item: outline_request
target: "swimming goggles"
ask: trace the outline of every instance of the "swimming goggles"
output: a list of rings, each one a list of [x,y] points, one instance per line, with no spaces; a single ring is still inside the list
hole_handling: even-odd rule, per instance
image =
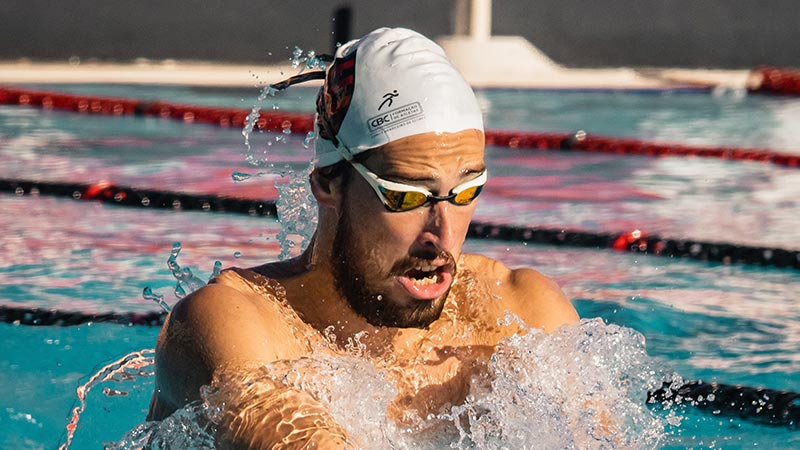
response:
[[[455,205],[462,206],[469,205],[481,192],[488,178],[486,170],[482,171],[477,177],[453,188],[446,196],[435,196],[427,189],[383,179],[358,162],[347,160],[373,189],[383,203],[387,210],[394,212],[400,212],[412,210],[429,203],[447,201]]]

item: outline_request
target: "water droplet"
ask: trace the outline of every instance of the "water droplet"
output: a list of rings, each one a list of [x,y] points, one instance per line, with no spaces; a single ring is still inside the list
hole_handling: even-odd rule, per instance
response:
[[[209,281],[210,281],[221,273],[222,264],[221,261],[215,261]]]
[[[304,148],[308,149],[316,135],[314,131],[309,131],[306,135],[304,139],[302,144]]]
[[[179,284],[177,284],[174,289],[174,293],[177,298],[181,299],[185,297],[186,293],[182,286]]]
[[[164,296],[160,294],[154,293],[150,287],[145,287],[143,290],[143,298],[146,300],[151,301],[159,305],[163,311],[168,313],[172,310],[168,303],[164,300]]]
[[[252,175],[247,173],[235,171],[233,171],[231,175],[234,182],[241,182],[249,179],[253,176]]]
[[[236,251],[235,253],[234,251],[233,257],[237,259],[241,258],[242,254],[240,251]]]

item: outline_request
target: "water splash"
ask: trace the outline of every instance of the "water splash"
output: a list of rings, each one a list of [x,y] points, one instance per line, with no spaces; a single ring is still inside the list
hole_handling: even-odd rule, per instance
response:
[[[180,299],[206,285],[206,283],[196,276],[190,268],[186,267],[181,267],[177,260],[182,248],[181,242],[174,242],[167,260],[167,266],[176,282],[173,292],[176,298]],[[155,292],[147,285],[143,290],[142,296],[145,300],[153,302],[157,304],[166,312],[171,312],[171,307],[166,301],[163,295]],[[215,261],[208,281],[210,281],[221,273],[222,265],[222,261]]]
[[[139,425],[128,432],[117,442],[104,446],[104,450],[140,450],[144,449],[175,450],[191,449],[196,450],[216,450],[215,438],[216,430],[214,423],[204,419],[206,411],[202,402],[196,401],[179,410],[168,418],[158,422],[146,422]]]
[[[167,266],[170,270],[173,276],[177,281],[174,291],[176,297],[180,299],[202,287],[207,284],[195,276],[189,267],[182,268],[178,263],[177,259],[182,249],[181,242],[174,242],[170,255],[167,261]]]
[[[231,178],[235,183],[239,183],[270,175],[274,174],[274,171],[271,172],[267,171],[262,171],[255,173],[249,173],[237,171],[231,171]],[[271,168],[275,166],[271,162],[269,165]]]
[[[265,106],[266,100],[275,96],[279,92],[270,86],[265,86],[262,90],[246,121],[242,131],[245,147],[245,159],[249,165],[268,168],[266,172],[259,172],[257,176],[275,174],[289,179],[284,182],[279,181],[274,183],[279,195],[277,203],[278,215],[282,228],[276,238],[280,242],[281,251],[278,259],[285,260],[304,250],[307,246],[315,230],[318,217],[316,201],[311,194],[308,176],[313,169],[313,155],[309,155],[310,165],[302,169],[296,171],[287,165],[277,169],[270,159],[272,154],[283,146],[291,145],[292,130],[290,121],[284,121],[281,125],[280,133],[270,133],[259,149],[254,145],[252,137],[261,116],[261,111]],[[294,69],[299,69],[298,73],[308,70],[325,70],[325,64],[313,50],[306,51],[296,46],[292,53],[291,64]],[[251,179],[253,175],[242,172],[232,172],[232,178],[236,183]],[[313,145],[313,141],[316,137],[312,131],[303,138],[303,148],[308,149]],[[278,103],[272,103],[272,110],[279,109]]]
[[[209,282],[212,280],[220,274],[222,269],[222,262],[217,260],[217,262],[216,260],[212,269],[212,273],[209,278]]]
[[[144,287],[142,295],[145,300],[151,301],[159,305],[160,308],[167,313],[171,312],[171,306],[164,300],[164,295],[153,292],[150,287]]]
[[[262,149],[262,157],[257,157],[254,153],[251,141],[252,135],[261,116],[261,110],[264,102],[268,97],[273,97],[279,92],[270,85],[268,85],[260,89],[256,104],[252,107],[250,112],[247,116],[242,130],[242,134],[244,138],[245,151],[245,158],[248,163],[255,166],[262,167],[269,164],[267,151]]]
[[[309,179],[310,174],[313,169],[313,164],[309,164],[304,170],[292,171],[290,166],[285,166],[288,182],[282,183],[276,182],[275,186],[279,195],[276,205],[278,217],[281,224],[281,230],[276,237],[279,242],[281,250],[279,256],[279,260],[285,260],[304,250],[308,245],[315,231],[318,218],[318,209],[316,201],[312,194]]]
[[[311,146],[316,135],[314,131],[309,131],[306,135],[304,139],[302,144],[305,149],[307,149]]]
[[[254,175],[250,174],[236,171],[233,171],[231,175],[234,182],[240,182],[245,181],[251,178]]]
[[[153,373],[153,364],[155,351],[150,348],[138,351],[132,352],[113,362],[104,366],[89,378],[87,382],[79,386],[76,390],[78,405],[73,408],[71,418],[66,427],[66,436],[65,441],[58,450],[68,450],[73,441],[82,415],[86,411],[87,401],[87,396],[92,389],[103,383],[111,381],[119,382],[151,377]],[[103,392],[107,395],[126,395],[128,392],[117,389],[106,388]]]
[[[528,327],[526,334],[516,335],[501,342],[491,358],[485,380],[474,383],[465,403],[403,425],[394,421],[387,412],[398,393],[389,381],[390,377],[363,355],[357,357],[360,338],[350,342],[352,351],[341,357],[318,356],[268,364],[252,371],[223,374],[201,391],[202,401],[191,404],[161,423],[143,424],[131,431],[122,442],[162,442],[180,441],[182,447],[173,444],[148,448],[213,448],[209,437],[228,409],[240,402],[244,403],[278,384],[309,393],[324,406],[360,448],[381,449],[592,449],[615,448],[656,449],[681,420],[675,414],[646,406],[647,391],[677,377],[646,354],[643,336],[632,329],[606,324],[598,320],[583,320],[579,325],[563,327],[550,335]],[[130,444],[119,449],[142,448]]]
[[[614,325],[606,325],[599,319],[581,321],[580,327],[563,327],[549,336],[536,329],[508,339],[499,346],[491,361],[492,382],[486,387],[471,393],[465,404],[452,408],[451,413],[440,415],[441,419],[452,421],[459,430],[459,448],[528,448],[545,449],[656,448],[665,437],[664,428],[675,422],[674,418],[658,417],[644,405],[648,390],[657,388],[665,380],[679,378],[662,367],[646,354],[643,336],[634,330]]]
[[[299,66],[301,69],[316,70],[325,70],[325,62],[319,58],[314,50],[309,50],[304,52],[301,48],[295,46],[292,55],[291,64],[292,68],[297,69]]]

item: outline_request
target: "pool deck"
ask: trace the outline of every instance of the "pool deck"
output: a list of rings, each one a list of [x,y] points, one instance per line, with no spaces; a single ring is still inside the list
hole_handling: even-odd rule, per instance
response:
[[[16,61],[0,62],[0,85],[24,84],[62,84],[85,83],[156,84],[234,87],[252,87],[278,81],[299,72],[289,65],[279,66],[210,63],[168,60],[161,62],[141,61],[117,64],[96,62],[73,64],[68,63]],[[744,89],[752,82],[750,70],[734,70],[661,69],[623,68],[575,69],[558,66],[544,69],[518,68],[514,71],[461,67],[463,75],[474,87],[483,88],[582,90],[627,90],[652,91],[725,88],[730,89]]]
[[[472,86],[478,88],[638,91],[705,90],[740,90],[757,87],[762,81],[749,70],[637,68],[569,68],[551,59],[533,44],[522,37],[493,35],[481,37],[461,35],[443,35],[434,39]],[[170,60],[156,61],[142,58],[126,63],[83,62],[74,57],[62,62],[0,61],[0,84],[29,83],[100,83],[157,84],[234,87],[252,87],[280,81],[300,71],[287,63],[283,65],[229,64]]]

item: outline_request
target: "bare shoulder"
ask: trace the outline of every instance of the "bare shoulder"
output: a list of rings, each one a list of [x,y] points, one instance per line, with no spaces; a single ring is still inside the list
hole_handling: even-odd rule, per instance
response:
[[[562,325],[578,321],[579,317],[574,307],[558,285],[550,278],[531,268],[510,269],[503,263],[494,259],[475,254],[467,254],[462,257],[466,267],[481,279],[494,281],[498,288],[507,308],[509,308],[529,325],[550,332]]]
[[[156,380],[160,405],[167,413],[197,398],[199,387],[210,382],[214,372],[223,367],[264,363],[301,356],[306,350],[291,328],[291,320],[285,320],[286,307],[267,291],[261,292],[242,289],[223,277],[220,281],[207,285],[181,300],[175,305],[159,335],[156,350]]]

